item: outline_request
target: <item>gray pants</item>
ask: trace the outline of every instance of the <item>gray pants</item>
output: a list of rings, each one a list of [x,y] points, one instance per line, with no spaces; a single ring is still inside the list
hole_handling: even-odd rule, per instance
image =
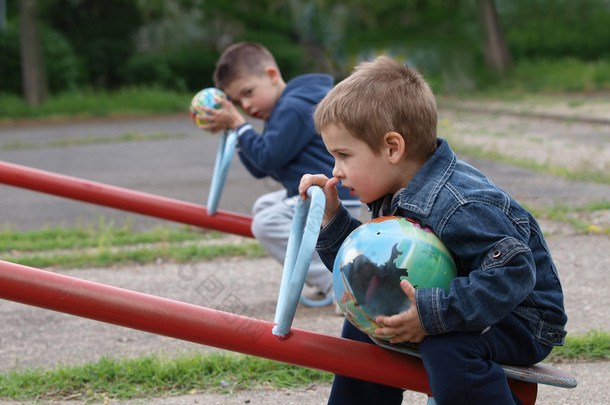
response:
[[[253,206],[253,219],[251,227],[254,236],[269,254],[282,264],[284,263],[292,222],[299,196],[287,198],[285,189],[262,195],[256,200]],[[325,294],[331,290],[333,285],[332,274],[321,261],[318,255],[315,251],[306,279],[306,284],[317,289]],[[360,219],[361,205],[360,201],[351,201],[344,203],[352,216]]]

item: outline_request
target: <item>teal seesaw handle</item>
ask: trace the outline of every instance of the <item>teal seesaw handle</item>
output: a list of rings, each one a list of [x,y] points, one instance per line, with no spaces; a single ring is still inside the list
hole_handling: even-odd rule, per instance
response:
[[[321,188],[317,186],[312,186],[306,191],[309,197],[306,201],[298,200],[291,228],[284,265],[274,321],[276,325],[271,332],[275,335],[283,338],[289,333],[299,301],[311,260],[313,256],[321,225],[326,201],[325,196]]]
[[[227,175],[236,146],[237,142],[237,131],[231,130],[224,133],[221,138],[217,152],[207,204],[208,211],[208,215],[215,215],[221,195],[223,190]]]

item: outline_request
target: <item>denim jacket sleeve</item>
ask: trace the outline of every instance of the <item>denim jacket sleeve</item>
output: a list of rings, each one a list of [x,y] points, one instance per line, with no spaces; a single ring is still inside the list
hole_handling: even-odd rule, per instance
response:
[[[487,327],[496,323],[516,308],[533,290],[536,280],[536,262],[533,254],[526,242],[527,237],[526,225],[519,230],[508,213],[496,206],[479,203],[460,205],[441,228],[441,239],[458,260],[458,277],[451,283],[449,292],[438,288],[416,290],[416,303],[420,319],[425,332],[432,335],[454,331],[481,331]]]
[[[317,243],[316,248],[322,261],[330,271],[332,271],[335,258],[341,245],[348,235],[362,223],[351,216],[345,207],[342,205],[330,222],[320,232]]]

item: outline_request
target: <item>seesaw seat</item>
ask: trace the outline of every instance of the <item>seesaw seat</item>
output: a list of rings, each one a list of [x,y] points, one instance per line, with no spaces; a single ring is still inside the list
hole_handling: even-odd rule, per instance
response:
[[[502,365],[507,377],[513,379],[533,383],[550,385],[565,388],[575,388],[577,385],[577,380],[568,373],[560,369],[545,363],[540,363],[530,366],[516,366]],[[415,344],[405,343],[392,344],[392,343],[372,337],[370,338],[378,345],[385,348],[403,353],[420,357],[420,355]]]

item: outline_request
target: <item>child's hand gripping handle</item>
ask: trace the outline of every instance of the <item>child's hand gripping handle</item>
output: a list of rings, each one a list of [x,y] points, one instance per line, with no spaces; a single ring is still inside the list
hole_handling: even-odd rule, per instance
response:
[[[237,132],[234,130],[229,130],[222,135],[217,152],[209,194],[207,203],[208,215],[214,215],[217,209],[219,200],[223,190],[227,175],[236,146],[237,142]]]
[[[273,329],[273,334],[280,337],[285,337],[289,332],[296,310],[315,248],[325,208],[326,198],[321,188],[317,186],[312,186],[307,190],[308,200],[298,200],[297,206],[293,220],[288,244],[274,321],[276,325]]]

